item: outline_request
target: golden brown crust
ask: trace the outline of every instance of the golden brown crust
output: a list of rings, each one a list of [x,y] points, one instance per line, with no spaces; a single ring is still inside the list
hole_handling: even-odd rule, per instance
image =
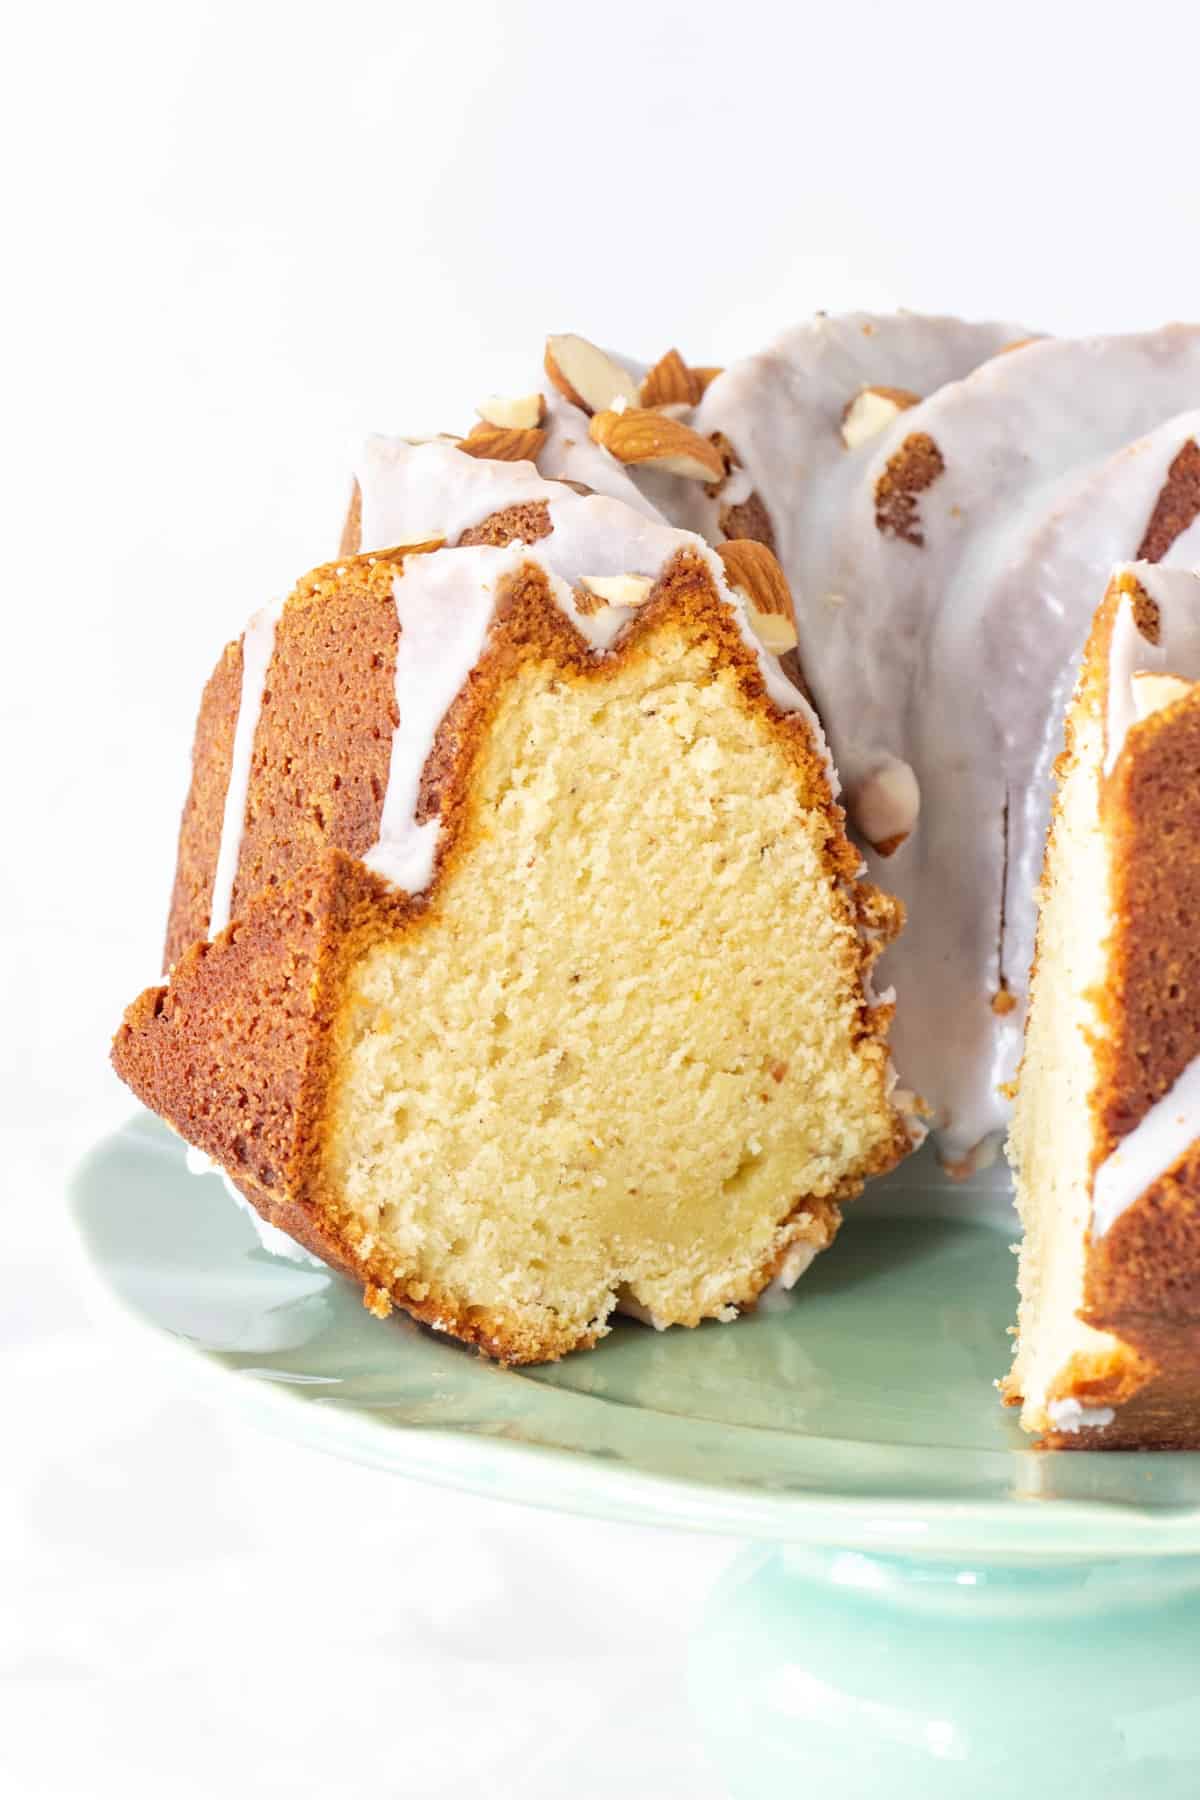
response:
[[[945,471],[944,460],[935,442],[926,432],[910,434],[888,461],[875,486],[875,521],[877,530],[883,535],[893,536],[918,547],[924,545],[924,536],[920,521],[919,498]]]
[[[1145,533],[1136,554],[1136,560],[1158,562],[1165,556],[1179,535],[1189,527],[1200,513],[1200,448],[1194,440],[1188,440],[1180,449],[1170,465],[1166,482],[1158,497]]]
[[[1039,1448],[1074,1450],[1194,1450],[1200,1448],[1200,1324],[1169,1324],[1131,1316],[1121,1322],[1121,1335],[1127,1358],[1124,1378],[1106,1398],[1099,1394],[1091,1404],[1114,1407],[1115,1417],[1101,1429],[1049,1430],[1039,1441]]]
[[[296,873],[329,844],[359,856],[375,841],[387,780],[395,718],[394,681],[397,627],[392,585],[407,556],[422,553],[422,545],[352,557],[318,568],[300,582],[280,615],[252,752],[250,779],[231,908],[234,918],[251,895]],[[241,692],[241,640],[226,649],[204,692],[193,742],[191,786],[185,803],[164,956],[168,969],[186,947],[207,934]],[[461,541],[508,543],[518,536],[531,543],[549,530],[549,512],[541,502],[493,513]]]
[[[528,543],[534,543],[548,536],[552,529],[548,504],[545,500],[519,503],[502,509],[490,515],[478,524],[463,531],[458,540],[459,547],[483,545],[501,547],[518,540]]]
[[[719,529],[727,539],[747,539],[759,542],[775,553],[776,541],[772,523],[766,505],[756,492],[750,494],[744,502],[721,506],[718,516]]]
[[[1200,1144],[1193,1144],[1168,1172],[1128,1206],[1101,1237],[1092,1238],[1087,1265],[1083,1315],[1089,1323],[1114,1332],[1136,1348],[1176,1330],[1194,1333],[1200,1329]],[[1152,1349],[1145,1352],[1155,1361]]]
[[[1109,842],[1112,918],[1106,986],[1092,996],[1101,1024],[1093,1045],[1097,1081],[1088,1105],[1093,1125],[1092,1174],[1200,1050],[1200,984],[1195,967],[1200,938],[1200,869],[1188,797],[1200,776],[1200,700],[1197,694],[1132,725],[1116,764],[1101,788],[1101,823]],[[1074,1398],[1086,1407],[1112,1407],[1117,1415],[1103,1430],[1049,1431],[1041,1446],[1059,1449],[1200,1448],[1200,1146],[1194,1146],[1167,1174],[1130,1205],[1102,1236],[1089,1237],[1080,1319],[1118,1339],[1111,1351],[1071,1358],[1047,1398]],[[1122,599],[1131,601],[1139,630],[1153,642],[1159,631],[1158,607],[1127,571],[1112,581],[1085,648],[1077,702],[1068,715],[1065,748],[1056,772],[1062,782],[1076,754],[1076,715],[1107,716],[1108,670],[1114,621]]]
[[[231,915],[236,918],[252,896],[301,872],[330,844],[361,856],[376,839],[388,775],[395,718],[394,677],[398,628],[392,585],[403,564],[389,555],[347,562],[341,575],[331,566],[314,572],[294,591],[279,620],[256,733]]]
[[[355,860],[331,849],[295,878],[252,898],[241,917],[212,941],[195,943],[177,960],[169,986],[148,989],[129,1009],[113,1043],[113,1064],[135,1093],[238,1180],[249,1182],[268,1195],[303,1197],[302,1173],[314,1147],[311,1094],[319,1085],[337,973],[333,958],[337,945],[350,942],[374,904],[396,917],[397,897]]]
[[[1194,829],[1195,795],[1200,777],[1200,693],[1195,693],[1131,726],[1117,763],[1102,789],[1101,819],[1110,847],[1110,900],[1114,925],[1108,953],[1109,979],[1096,1004],[1106,1027],[1096,1050],[1098,1077],[1096,1109],[1103,1137],[1097,1152],[1103,1158],[1165,1092],[1200,1050],[1200,850]]]
[[[229,779],[240,699],[242,672],[242,649],[240,641],[226,647],[203,692],[193,742],[191,780],[181,819],[176,869],[163,954],[163,967],[168,970],[188,945],[206,935],[209,923],[212,886],[219,852],[225,797]]]
[[[472,771],[497,700],[523,662],[551,660],[560,679],[605,683],[631,658],[652,653],[651,641],[664,627],[681,631],[732,672],[743,704],[766,715],[795,771],[800,799],[827,817],[826,858],[837,904],[863,931],[857,970],[863,976],[901,922],[899,906],[855,877],[859,863],[803,716],[779,712],[729,610],[717,601],[706,563],[683,552],[672,562],[610,658],[596,659],[554,600],[541,567],[529,562],[509,582],[499,599],[490,645],[443,722],[424,772],[418,813],[442,818],[434,876],[428,894],[410,899],[369,872],[354,855],[376,831],[382,799],[368,781],[353,803],[340,800],[366,747],[366,765],[383,769],[394,705],[392,686],[397,629],[386,557],[319,571],[301,584],[269,675],[272,721],[257,739],[252,861],[243,861],[235,922],[211,944],[195,944],[179,958],[169,987],[150,990],[131,1006],[113,1044],[113,1064],[139,1097],[223,1166],[262,1216],[361,1282],[373,1311],[391,1304],[513,1363],[546,1360],[595,1339],[604,1323],[597,1319],[582,1336],[455,1303],[360,1242],[361,1229],[340,1207],[324,1168],[324,1147],[348,972],[376,941],[420,930],[436,915],[440,888],[483,826],[473,807]],[[857,1192],[864,1176],[890,1166],[911,1147],[904,1121],[896,1114],[894,1136],[831,1199]],[[859,1018],[859,1045],[878,1043],[882,1079],[890,1006],[869,1006],[864,995]],[[348,687],[367,682],[359,701],[344,700],[330,668],[347,669],[346,644],[353,646]],[[270,775],[287,742],[293,746],[289,791]],[[771,1278],[774,1250],[740,1297],[744,1305]],[[321,735],[304,733],[340,706],[346,708]],[[799,1195],[794,1212],[815,1212],[818,1202]],[[832,1232],[836,1210],[821,1215]]]
[[[1129,1401],[1155,1374],[1154,1366],[1143,1359],[1127,1344],[1116,1344],[1097,1350],[1074,1352],[1046,1394],[1048,1402],[1070,1398],[1089,1408],[1121,1405]]]

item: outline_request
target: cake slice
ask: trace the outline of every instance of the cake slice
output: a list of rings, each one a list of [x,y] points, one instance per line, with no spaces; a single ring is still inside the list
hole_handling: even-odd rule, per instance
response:
[[[369,531],[385,518],[408,544],[319,569],[224,655],[202,705],[169,937],[170,978],[131,1006],[113,1047],[116,1069],[142,1099],[223,1169],[264,1219],[360,1281],[373,1311],[397,1307],[513,1363],[549,1359],[596,1340],[620,1304],[661,1326],[729,1318],[776,1278],[790,1284],[837,1230],[840,1203],[905,1153],[919,1134],[910,1099],[896,1091],[885,1039],[891,1004],[871,991],[870,967],[900,923],[894,905],[859,879],[817,718],[755,630],[791,625],[786,585],[760,545],[711,549],[606,497],[582,497],[533,470],[430,446],[391,446],[361,498]]]
[[[1044,871],[1029,1020],[1010,1143],[1024,1236],[1020,1259],[1020,1309],[1014,1365],[1002,1388],[1026,1428],[1054,1448],[1200,1448],[1200,867],[1194,823],[1200,780],[1200,576],[1139,563],[1118,568],[1097,614],[1070,711]]]

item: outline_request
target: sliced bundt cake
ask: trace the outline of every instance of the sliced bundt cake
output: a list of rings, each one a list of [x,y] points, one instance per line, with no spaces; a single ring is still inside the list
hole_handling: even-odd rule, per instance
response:
[[[1119,569],[1097,615],[1070,712],[1044,872],[1028,1030],[1010,1144],[1024,1233],[1020,1262],[1020,1314],[1014,1366],[1003,1387],[1026,1427],[1055,1447],[1200,1447],[1200,863],[1194,819],[1200,784],[1200,576],[1141,563]]]
[[[1103,582],[1115,562],[1141,556],[1161,561],[1195,517],[1200,498],[1191,428],[1143,438],[1200,401],[1200,327],[1181,325],[1124,337],[1027,341],[924,387],[914,371],[948,329],[946,322],[899,320],[896,333],[876,332],[875,393],[864,400],[837,321],[821,321],[713,381],[692,417],[698,432],[718,432],[736,454],[735,493],[752,492],[797,601],[807,674],[874,877],[904,900],[909,924],[880,971],[898,992],[893,1046],[902,1078],[925,1096],[946,1161],[965,1170],[1007,1127],[1005,1090],[1019,1062],[1036,885],[1048,819],[1050,769],[1061,740],[1062,715]],[[722,531],[723,489],[710,499],[690,483],[684,517],[714,542]],[[925,347],[910,351],[904,327]]]
[[[447,445],[379,445],[360,488],[361,529],[402,543],[316,571],[224,655],[203,699],[168,942],[171,978],[133,1004],[115,1041],[114,1063],[135,1092],[221,1167],[266,1220],[360,1280],[375,1310],[396,1306],[514,1362],[550,1358],[597,1339],[618,1304],[663,1325],[729,1317],[775,1279],[790,1283],[836,1231],[839,1202],[906,1152],[919,1131],[891,1073],[885,1039],[891,1005],[871,992],[870,966],[899,923],[894,906],[859,880],[816,715],[759,638],[794,641],[785,586],[769,553],[753,543],[714,552],[610,498],[581,496],[522,465],[480,460]]]

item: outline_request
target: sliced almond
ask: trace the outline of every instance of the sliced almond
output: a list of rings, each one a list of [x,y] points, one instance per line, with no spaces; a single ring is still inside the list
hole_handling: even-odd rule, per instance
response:
[[[560,334],[547,338],[544,362],[546,374],[559,392],[572,404],[590,414],[610,409],[618,399],[635,408],[640,404],[637,385],[627,371],[604,352],[584,338],[573,334]]]
[[[488,396],[476,409],[479,418],[486,424],[505,429],[523,430],[541,427],[545,417],[545,399],[539,391],[522,396],[511,398],[495,395]]]
[[[729,584],[744,600],[750,625],[766,649],[777,656],[797,648],[798,640],[793,600],[786,578],[776,558],[764,544],[751,540],[732,540],[716,546]]]
[[[856,449],[880,433],[902,412],[920,403],[920,397],[908,390],[885,386],[866,386],[847,405],[842,415],[841,432],[843,442],[848,449]]]
[[[702,397],[713,381],[724,372],[723,368],[718,366],[701,366],[692,368],[691,372],[694,380],[700,389],[698,397]]]
[[[600,411],[593,417],[589,429],[590,437],[624,464],[654,469],[707,483],[723,477],[724,465],[719,452],[710,441],[678,420],[650,409],[632,407],[622,412]]]
[[[771,653],[780,657],[797,648],[798,640],[795,626],[777,615],[763,613],[747,602],[747,616],[751,627],[765,648]]]
[[[689,407],[698,401],[704,389],[695,373],[686,363],[678,351],[672,348],[650,369],[641,384],[641,404],[645,407],[682,404]]]
[[[1149,672],[1135,672],[1132,678],[1132,688],[1135,711],[1139,721],[1183,698],[1192,691],[1195,684],[1174,675]]]
[[[847,797],[850,813],[858,830],[879,854],[890,857],[913,831],[919,815],[920,793],[916,776],[910,765],[899,759],[892,759],[853,786]]]
[[[484,459],[509,462],[534,461],[546,442],[546,431],[539,429],[509,429],[482,422],[457,446],[467,454]]]
[[[607,577],[582,577],[579,585],[603,605],[610,607],[638,607],[646,601],[656,585],[654,578],[630,574]]]

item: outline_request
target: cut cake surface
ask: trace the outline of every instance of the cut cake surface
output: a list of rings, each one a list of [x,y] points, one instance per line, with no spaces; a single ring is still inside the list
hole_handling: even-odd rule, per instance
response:
[[[917,1129],[891,1071],[884,1039],[891,1006],[871,994],[870,966],[899,923],[895,907],[858,879],[861,860],[846,840],[819,728],[805,700],[757,644],[719,561],[697,540],[654,524],[610,499],[576,497],[517,465],[502,476],[441,445],[401,455],[402,509],[441,497],[420,538],[458,546],[362,555],[316,572],[219,664],[202,707],[169,939],[171,979],[133,1004],[114,1045],[115,1066],[136,1092],[223,1169],[264,1218],[361,1281],[373,1308],[398,1306],[509,1361],[544,1360],[595,1340],[618,1304],[661,1325],[730,1317],[777,1277],[789,1283],[837,1230],[839,1203],[907,1150]],[[205,937],[224,862],[230,922]],[[806,918],[804,954],[774,927],[784,913]],[[235,677],[257,660],[262,689],[249,695]],[[242,707],[255,722],[249,751],[236,740]],[[234,857],[225,832],[239,801],[242,818]]]

